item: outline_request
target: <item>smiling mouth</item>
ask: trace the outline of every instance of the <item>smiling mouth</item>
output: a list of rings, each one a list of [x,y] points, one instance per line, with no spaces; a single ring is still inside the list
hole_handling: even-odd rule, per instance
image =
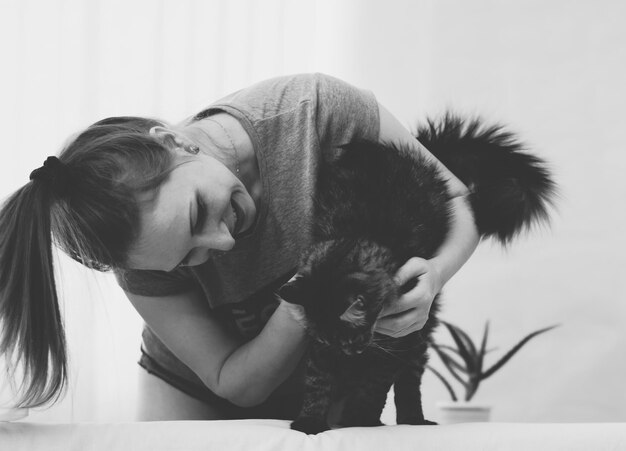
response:
[[[233,236],[235,236],[240,232],[242,225],[244,216],[243,213],[239,207],[238,204],[233,201],[231,201],[231,207],[235,218],[235,222],[233,230]]]

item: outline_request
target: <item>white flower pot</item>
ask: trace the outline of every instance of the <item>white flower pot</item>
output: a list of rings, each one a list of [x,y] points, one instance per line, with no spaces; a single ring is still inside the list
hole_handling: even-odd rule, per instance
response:
[[[436,404],[439,411],[439,424],[448,424],[472,422],[486,422],[490,421],[491,405],[479,404],[473,402],[457,401],[441,401]]]

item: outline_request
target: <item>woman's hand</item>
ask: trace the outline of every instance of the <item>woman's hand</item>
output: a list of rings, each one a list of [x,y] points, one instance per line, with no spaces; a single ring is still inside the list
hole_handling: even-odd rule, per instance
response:
[[[305,311],[303,306],[296,304],[294,304],[281,300],[278,308],[283,308],[288,312],[289,318],[299,324],[302,328],[306,328],[306,316]]]
[[[441,290],[443,283],[439,272],[436,266],[432,261],[413,256],[398,270],[395,277],[397,284],[401,287],[411,280],[417,278],[417,284],[409,291],[403,294],[395,303],[384,307],[380,314],[375,327],[375,331],[395,338],[404,336],[422,329],[428,319],[431,306],[436,295]]]

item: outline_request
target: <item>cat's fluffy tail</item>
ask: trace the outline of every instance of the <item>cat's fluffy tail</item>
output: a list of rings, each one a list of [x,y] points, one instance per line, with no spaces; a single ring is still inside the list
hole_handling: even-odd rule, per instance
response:
[[[493,236],[506,246],[517,234],[535,224],[547,223],[549,218],[548,205],[553,205],[557,194],[556,185],[542,159],[522,151],[523,147],[514,134],[506,130],[500,125],[486,125],[479,119],[464,119],[448,112],[444,117],[437,121],[429,119],[427,125],[418,127],[416,138],[470,189],[470,199],[479,233],[485,237]]]

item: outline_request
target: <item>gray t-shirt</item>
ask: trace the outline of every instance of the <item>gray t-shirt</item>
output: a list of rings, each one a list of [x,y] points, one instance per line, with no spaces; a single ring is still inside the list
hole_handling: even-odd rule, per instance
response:
[[[333,148],[357,140],[378,141],[379,125],[378,104],[373,94],[330,76],[317,73],[276,77],[253,85],[222,98],[193,118],[197,120],[219,112],[227,112],[239,121],[251,139],[258,161],[263,190],[261,203],[257,207],[258,217],[252,232],[237,241],[232,251],[217,254],[202,265],[180,268],[170,272],[147,270],[116,271],[117,282],[127,292],[149,296],[164,296],[200,288],[212,309],[244,337],[251,338],[259,332],[277,305],[274,292],[293,275],[302,252],[309,245],[317,167],[321,158],[332,158]]]

